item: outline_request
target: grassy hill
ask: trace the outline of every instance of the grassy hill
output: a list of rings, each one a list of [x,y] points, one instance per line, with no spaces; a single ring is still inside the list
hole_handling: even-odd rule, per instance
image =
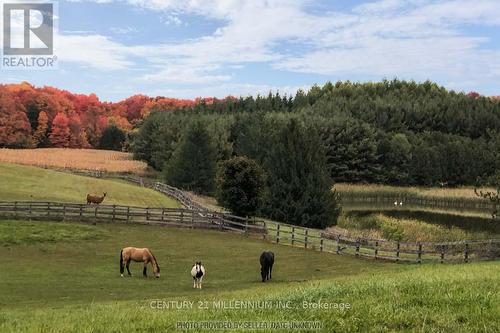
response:
[[[0,163],[0,200],[37,201],[86,202],[87,193],[100,195],[106,191],[105,204],[117,204],[150,207],[180,207],[178,202],[150,189],[140,187],[120,181],[100,179],[80,176],[33,167],[6,163]]]

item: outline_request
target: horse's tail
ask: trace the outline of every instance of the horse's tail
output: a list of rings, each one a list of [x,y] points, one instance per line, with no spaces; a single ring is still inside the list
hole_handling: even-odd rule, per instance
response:
[[[120,272],[122,275],[124,270],[123,259],[123,248],[120,253]]]

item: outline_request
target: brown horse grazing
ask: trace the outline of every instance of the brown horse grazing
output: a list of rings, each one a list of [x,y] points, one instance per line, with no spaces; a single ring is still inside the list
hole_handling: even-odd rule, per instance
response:
[[[129,266],[131,261],[140,262],[144,263],[143,275],[147,278],[147,267],[148,263],[151,263],[156,278],[160,278],[160,268],[156,259],[152,252],[148,248],[144,248],[126,247],[121,250],[120,257],[120,273],[123,278],[124,268],[126,266],[129,276],[131,276],[131,271],[130,273]]]
[[[103,202],[104,198],[106,197],[107,193],[105,192],[102,197],[97,196],[93,196],[89,194],[87,194],[87,204],[89,204],[94,203],[98,205]]]

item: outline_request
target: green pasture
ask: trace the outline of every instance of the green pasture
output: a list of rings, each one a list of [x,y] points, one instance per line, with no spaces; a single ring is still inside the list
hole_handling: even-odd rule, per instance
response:
[[[496,262],[476,263],[464,265],[417,265],[385,263],[278,245],[232,233],[137,225],[91,225],[49,222],[0,221],[0,247],[4,253],[0,275],[0,332],[177,332],[176,326],[178,321],[242,321],[259,322],[318,321],[325,332],[414,331],[495,332],[500,324],[499,274],[500,264]],[[161,278],[142,278],[142,264],[131,264],[132,278],[119,276],[119,250],[126,245],[150,247],[161,265]],[[216,309],[213,302],[223,301],[269,301],[273,304],[284,303],[292,306],[281,310],[274,306],[269,309]],[[275,251],[276,259],[272,282],[260,283],[258,257],[263,249]],[[195,260],[201,260],[207,269],[203,290],[193,289],[189,270]],[[193,308],[167,309],[156,305],[172,301],[193,301]],[[340,308],[330,309],[302,308],[304,302],[337,304]],[[72,230],[71,237],[62,237],[68,230]],[[262,331],[288,331],[270,329]]]
[[[181,207],[177,202],[153,190],[141,187],[121,181],[87,177],[33,167],[4,163],[0,163],[0,200],[13,201],[49,201],[79,203],[85,203],[87,193],[102,195],[103,191],[108,194],[102,204],[116,204],[148,207]]]
[[[310,230],[311,248],[286,246],[258,238],[225,232],[141,225],[87,224],[74,223],[10,220],[0,219],[0,248],[2,252],[2,266],[0,270],[0,332],[76,332],[80,333],[111,332],[218,332],[222,330],[187,330],[178,328],[178,323],[202,321],[263,324],[298,322],[317,322],[322,326],[317,332],[497,332],[500,325],[500,262],[484,262],[455,265],[427,264],[398,264],[314,251],[318,246],[319,230]],[[71,202],[84,202],[86,193],[109,193],[104,203],[157,207],[178,207],[177,203],[154,191],[121,181],[96,179],[30,167],[0,163],[0,200],[33,200]],[[132,277],[121,278],[119,272],[119,252],[125,246],[150,247],[161,265],[161,279],[150,277],[142,278],[142,263],[131,263]],[[260,282],[259,255],[264,250],[272,250],[276,256],[272,282]],[[215,308],[219,301],[249,301],[270,302],[272,308],[256,309]],[[193,262],[201,260],[207,269],[203,290],[193,289],[189,272]],[[448,224],[482,234],[483,227],[477,229],[466,221],[457,223],[454,219]],[[374,223],[370,217],[353,222],[352,228],[362,229]],[[168,309],[164,305],[184,301],[192,302],[192,308]],[[290,237],[291,226],[281,226],[281,237]],[[307,304],[331,304],[330,309],[303,307]],[[255,332],[288,332],[292,330],[266,328]],[[418,216],[420,220],[433,225],[432,217]],[[270,235],[276,235],[275,225],[268,224]],[[404,230],[420,230],[415,222]],[[304,238],[304,230],[296,230],[298,239]],[[486,228],[487,233],[496,232],[496,228]],[[332,243],[324,250],[334,250]],[[428,230],[428,234],[434,234],[437,229]],[[399,218],[415,219],[413,215]],[[281,244],[291,242],[283,238]],[[240,328],[239,332],[252,331]]]

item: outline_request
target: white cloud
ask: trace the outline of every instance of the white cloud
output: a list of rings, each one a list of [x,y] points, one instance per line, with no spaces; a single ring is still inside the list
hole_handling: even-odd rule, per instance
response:
[[[277,69],[305,73],[348,76],[352,74],[388,77],[427,78],[433,79],[436,74],[450,82],[473,81],[481,77],[500,78],[500,48],[487,48],[488,37],[467,35],[463,26],[476,25],[500,26],[500,7],[497,0],[389,0],[371,1],[344,12],[328,12],[313,14],[307,12],[306,5],[313,4],[308,0],[148,0],[121,0],[138,7],[163,13],[171,24],[182,24],[182,15],[188,13],[219,20],[221,26],[214,33],[198,38],[175,43],[148,45],[124,46],[104,36],[92,35],[80,38],[73,36],[62,36],[66,59],[103,69],[123,69],[132,64],[134,56],[149,64],[150,72],[142,76],[141,80],[169,83],[191,83],[202,84],[228,82],[234,78],[230,71],[236,67],[255,62],[268,63]],[[300,45],[300,54],[285,51],[278,46],[283,42]],[[108,2],[108,0],[90,0],[96,2]]]
[[[78,63],[88,67],[96,68],[100,70],[121,70],[129,68],[134,63],[128,58],[132,53],[129,48],[118,43],[114,42],[107,37],[99,35],[59,35],[57,38],[58,45],[56,52],[60,62],[65,62]]]

